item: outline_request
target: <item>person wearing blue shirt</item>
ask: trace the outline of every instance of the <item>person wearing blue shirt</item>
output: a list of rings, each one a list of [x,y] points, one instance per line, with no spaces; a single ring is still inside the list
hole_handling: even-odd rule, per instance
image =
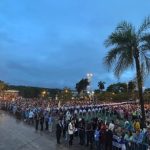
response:
[[[100,148],[100,128],[98,126],[96,130],[95,129],[94,138],[96,146],[96,150],[99,150]]]

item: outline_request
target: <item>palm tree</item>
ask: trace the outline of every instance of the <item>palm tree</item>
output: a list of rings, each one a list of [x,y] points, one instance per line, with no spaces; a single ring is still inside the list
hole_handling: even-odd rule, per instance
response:
[[[99,81],[98,84],[98,86],[101,93],[104,88],[105,90],[105,84],[104,86],[105,82]]]
[[[108,69],[113,68],[114,73],[118,78],[122,73],[122,72],[129,68],[129,67],[133,68],[135,65],[136,71],[136,75],[138,86],[138,90],[140,101],[141,110],[142,116],[142,121],[144,127],[145,125],[145,116],[144,103],[142,86],[143,86],[143,72],[145,73],[144,74],[148,74],[150,71],[150,58],[148,55],[150,51],[150,31],[149,33],[150,25],[150,17],[147,17],[142,24],[136,31],[135,27],[132,24],[125,21],[122,22],[118,24],[114,32],[111,33],[111,34],[105,42],[105,44],[106,48],[110,46],[110,51],[109,51],[104,59],[104,62],[108,68]]]

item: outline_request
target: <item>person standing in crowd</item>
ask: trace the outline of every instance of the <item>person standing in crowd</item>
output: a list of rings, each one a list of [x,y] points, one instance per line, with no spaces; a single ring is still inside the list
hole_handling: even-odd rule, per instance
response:
[[[150,127],[148,127],[147,132],[146,130],[145,136],[143,141],[149,145],[150,147]]]
[[[100,130],[98,126],[96,130],[95,129],[94,137],[96,148],[96,150],[100,150]]]
[[[52,115],[49,115],[48,120],[48,124],[49,128],[48,126],[49,132],[52,132],[53,128],[53,122]]]
[[[65,119],[66,118],[63,118],[62,123],[63,136],[64,139],[67,140],[67,123]]]
[[[32,110],[30,110],[29,115],[29,124],[32,124],[30,123],[34,124],[33,123],[34,114]]]
[[[93,147],[93,132],[91,123],[89,123],[87,124],[86,133],[87,141],[86,146],[89,146],[90,143],[90,149],[94,148]]]
[[[56,134],[57,144],[60,144],[60,141],[62,130],[61,120],[60,119],[56,125]]]
[[[105,150],[106,136],[106,126],[102,121],[101,124],[101,133],[100,142],[100,146],[102,150]]]
[[[49,120],[49,112],[47,111],[46,110],[44,118],[45,122],[45,130],[48,130],[49,126],[48,124]]]
[[[40,114],[40,119],[41,131],[43,131],[44,120],[44,116],[42,111]]]
[[[106,142],[105,146],[105,150],[112,150],[112,146],[113,136],[112,128],[109,128],[109,130],[107,125],[106,129],[107,127],[106,132],[106,140],[105,144]]]
[[[79,122],[77,118],[75,117],[74,123],[75,129],[74,136],[77,137],[78,135]]]
[[[109,128],[113,133],[115,125],[113,120],[112,120],[109,125]]]
[[[85,127],[82,121],[79,126],[79,135],[80,141],[80,145],[84,145],[85,139]]]
[[[133,124],[135,131],[140,131],[140,122],[137,118]]]
[[[38,130],[39,122],[40,117],[38,112],[36,112],[35,117],[35,129]]]
[[[70,122],[68,126],[68,130],[69,138],[69,145],[71,146],[73,144],[73,140],[74,128],[74,124],[73,120],[71,121]]]

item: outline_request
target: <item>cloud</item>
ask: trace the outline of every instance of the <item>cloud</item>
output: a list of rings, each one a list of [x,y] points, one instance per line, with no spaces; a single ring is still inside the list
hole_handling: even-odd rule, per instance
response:
[[[119,81],[128,81],[135,74],[130,70],[129,70],[123,74],[119,80],[114,77],[112,71],[108,72],[103,63],[103,59],[108,51],[103,44],[108,35],[113,31],[117,23],[123,20],[128,20],[132,22],[137,26],[138,26],[142,19],[149,14],[149,7],[150,2],[145,3],[141,0],[137,1],[133,0],[132,2],[128,0],[121,3],[119,0],[113,1],[108,0],[104,1],[77,0],[75,1],[65,0],[61,1],[49,0],[42,1],[30,0],[23,1],[17,0],[9,1],[11,0],[2,0],[0,7],[0,54],[1,58],[0,69],[0,79],[12,84],[27,85],[53,87],[61,87],[68,86],[73,88],[80,79],[85,77],[88,72],[92,72],[94,74],[93,78],[92,87],[96,89],[98,80],[104,81],[108,84]]]

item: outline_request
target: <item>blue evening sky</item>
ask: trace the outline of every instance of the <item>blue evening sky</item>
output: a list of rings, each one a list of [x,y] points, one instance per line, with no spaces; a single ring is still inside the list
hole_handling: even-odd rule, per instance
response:
[[[47,87],[54,88],[61,88],[65,86],[73,88],[80,79],[85,77],[88,72],[93,73],[92,86],[96,89],[98,81],[105,81],[107,85],[114,82],[123,81],[127,82],[129,80],[133,79],[135,75],[135,71],[126,70],[119,80],[113,76],[112,70],[109,73],[103,64],[103,59],[108,50],[104,46],[104,42],[107,37],[114,29],[118,22],[125,20],[129,21],[138,27],[144,18],[150,14],[150,0],[0,0],[0,75],[0,79],[10,84],[21,85],[26,85]],[[147,79],[145,86],[150,88],[150,79]]]

